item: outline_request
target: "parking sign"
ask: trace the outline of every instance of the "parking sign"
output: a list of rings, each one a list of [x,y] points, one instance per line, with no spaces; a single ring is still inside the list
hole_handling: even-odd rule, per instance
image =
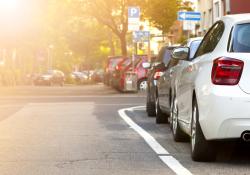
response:
[[[128,18],[138,18],[139,20],[140,16],[140,8],[138,7],[129,7],[128,10]]]
[[[139,30],[140,20],[140,8],[138,7],[128,7],[128,30],[130,31],[134,31]]]

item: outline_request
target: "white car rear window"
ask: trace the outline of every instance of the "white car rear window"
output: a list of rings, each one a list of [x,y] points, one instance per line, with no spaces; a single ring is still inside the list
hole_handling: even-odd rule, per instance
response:
[[[234,52],[246,53],[250,53],[250,24],[240,24],[235,27],[233,35],[233,39],[231,51]]]

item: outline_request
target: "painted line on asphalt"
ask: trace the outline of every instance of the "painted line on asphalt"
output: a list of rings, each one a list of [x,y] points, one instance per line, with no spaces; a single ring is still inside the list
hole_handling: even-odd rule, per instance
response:
[[[116,104],[112,103],[108,104],[102,104],[98,103],[100,104],[96,104],[94,105],[101,106],[129,106],[140,105],[142,104],[136,103],[120,103]]]
[[[145,106],[137,106],[139,107],[134,107],[130,108],[120,109],[118,112],[120,116],[130,127],[131,128],[135,130],[145,141],[154,151],[158,156],[162,162],[166,164],[169,168],[177,174],[180,175],[192,175],[192,173],[182,165],[181,164],[179,161],[172,156],[170,154],[166,149],[157,142],[155,138],[146,131],[132,120],[126,113],[126,111],[130,111],[132,112],[137,109],[145,108]]]
[[[125,96],[121,95],[113,96],[101,96],[103,95],[98,96],[94,95],[95,96],[90,95],[78,96],[72,96],[64,95],[66,96],[60,95],[53,95],[49,96],[45,95],[46,96],[39,95],[37,96],[0,96],[0,100],[9,99],[38,99],[55,98],[145,98],[145,96],[131,96],[133,95]]]

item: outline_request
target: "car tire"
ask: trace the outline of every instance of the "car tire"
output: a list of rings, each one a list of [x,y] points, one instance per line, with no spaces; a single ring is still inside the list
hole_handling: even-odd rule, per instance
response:
[[[195,98],[193,101],[192,117],[191,130],[191,155],[193,160],[196,161],[213,161],[217,158],[216,157],[215,143],[206,140],[202,131],[201,127],[199,123],[199,113],[197,101]]]
[[[153,117],[156,116],[155,102],[153,100],[153,103],[150,99],[150,92],[148,88],[147,91],[147,98],[146,107],[146,111],[149,117]]]
[[[157,96],[156,101],[156,105],[155,103],[156,108],[155,112],[156,110],[156,122],[157,124],[161,124],[168,123],[168,119],[167,115],[163,113],[160,107],[159,103],[159,99]]]
[[[147,113],[149,117],[153,117],[156,116],[155,105],[155,103],[153,102],[147,102]]]
[[[174,96],[173,100],[173,104],[171,108],[172,127],[172,131],[173,137],[176,142],[185,142],[189,140],[189,138],[187,134],[182,131],[179,125],[178,118],[178,106],[176,98]]]

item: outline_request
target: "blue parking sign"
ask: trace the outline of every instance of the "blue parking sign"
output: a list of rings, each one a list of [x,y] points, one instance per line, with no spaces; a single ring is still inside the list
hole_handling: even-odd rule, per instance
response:
[[[150,39],[150,32],[148,31],[134,31],[133,34],[133,42],[148,42]]]
[[[128,10],[128,18],[140,18],[140,8],[138,7],[129,7]]]

